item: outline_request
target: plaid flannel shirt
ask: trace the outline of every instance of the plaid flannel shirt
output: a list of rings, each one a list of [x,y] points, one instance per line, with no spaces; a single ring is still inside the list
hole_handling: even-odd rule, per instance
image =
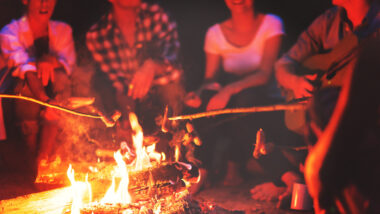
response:
[[[125,42],[120,30],[115,22],[112,11],[105,15],[96,24],[92,26],[86,36],[86,44],[94,59],[98,64],[102,72],[105,72],[113,83],[113,86],[119,91],[124,92],[128,90],[128,86],[135,72],[142,64],[145,60],[150,59],[157,61],[164,64],[166,68],[163,73],[156,73],[153,83],[155,85],[164,85],[168,83],[179,79],[182,74],[182,70],[179,65],[178,60],[179,45],[176,23],[170,20],[168,15],[156,4],[141,3],[136,21],[136,41],[132,47]]]

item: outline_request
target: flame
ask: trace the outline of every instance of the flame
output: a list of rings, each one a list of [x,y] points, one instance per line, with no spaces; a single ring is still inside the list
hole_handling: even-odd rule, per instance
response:
[[[153,213],[156,214],[160,214],[161,212],[161,204],[156,204],[158,205],[154,207]]]
[[[83,206],[83,202],[84,194],[88,189],[89,199],[90,203],[92,199],[92,195],[91,186],[88,182],[88,175],[86,175],[86,182],[79,182],[75,180],[75,173],[70,163],[68,170],[67,171],[67,175],[70,181],[73,192],[73,197],[71,211],[72,214],[80,214],[80,210]]]
[[[165,161],[166,159],[166,157],[164,153],[159,153],[155,151],[156,144],[152,144],[152,145],[146,147],[146,151],[150,159],[156,161],[157,163],[161,163],[161,161]]]
[[[178,162],[179,161],[180,153],[180,148],[177,144],[175,147],[175,161]]]
[[[127,204],[131,203],[131,197],[128,191],[129,179],[128,171],[126,163],[123,160],[120,150],[114,153],[115,162],[116,160],[118,167],[118,173],[121,178],[118,189],[116,191],[115,188],[115,176],[113,176],[112,181],[111,187],[108,189],[104,197],[101,201],[101,203],[116,203]]]
[[[93,202],[93,204],[116,204],[131,205],[132,201],[132,198],[128,191],[129,189],[129,171],[141,171],[152,167],[154,162],[159,164],[167,159],[165,153],[159,153],[155,151],[157,145],[153,144],[148,146],[144,146],[144,137],[142,128],[138,121],[137,117],[134,113],[130,113],[129,116],[131,127],[133,132],[132,137],[134,150],[129,148],[127,142],[121,142],[120,148],[121,149],[114,153],[114,158],[117,164],[117,165],[112,176],[112,183],[101,200]],[[81,182],[75,181],[74,172],[70,164],[67,174],[74,190],[72,209],[72,214],[80,213],[80,209],[85,208],[83,202],[83,196],[86,189],[88,190],[89,197],[89,201],[92,202],[92,196],[91,187],[86,176],[86,182]],[[174,205],[176,200],[178,199],[178,208],[183,206],[181,201],[179,200],[185,196],[180,194],[187,194],[187,190],[181,193],[176,193],[164,200],[168,200],[164,203],[169,203],[170,207]],[[148,194],[154,199],[158,191],[154,188],[156,184],[152,173],[150,171],[148,185]],[[167,208],[160,203],[156,203],[153,209],[153,213],[165,213]],[[180,145],[175,146],[175,159],[178,163],[180,156]],[[98,172],[97,167],[89,167],[89,170],[93,172]],[[142,204],[139,211],[150,210]],[[121,212],[126,214],[134,212],[129,209]],[[189,170],[191,170],[191,165],[182,164]],[[186,185],[187,186],[191,185],[185,181]],[[120,181],[118,184],[117,182],[120,177]]]
[[[133,143],[136,153],[136,157],[135,170],[138,171],[151,167],[150,160],[145,148],[143,148],[143,133],[142,128],[138,122],[137,116],[133,113],[130,113],[129,116],[132,130],[134,131],[134,134],[132,135]]]

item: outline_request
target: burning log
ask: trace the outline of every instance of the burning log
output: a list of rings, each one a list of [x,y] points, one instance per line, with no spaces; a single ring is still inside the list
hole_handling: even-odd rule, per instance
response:
[[[50,213],[62,213],[66,210],[70,208],[71,204],[72,192],[72,187],[65,187],[57,189],[38,193],[35,193],[7,200],[0,201],[0,213],[14,214],[25,213],[37,213],[41,214]]]
[[[128,189],[135,201],[142,200],[146,200],[146,197],[152,197],[152,195],[156,197],[160,197],[165,196],[184,190],[186,186],[184,181],[195,183],[198,178],[199,174],[198,168],[184,163],[175,163],[171,164],[164,164],[156,168],[153,168],[129,174],[129,185]]]
[[[233,211],[229,211],[219,207],[215,206],[210,203],[201,203],[193,200],[188,196],[186,196],[186,192],[179,193],[173,193],[170,197],[161,199],[151,198],[147,201],[142,201],[129,204],[100,204],[91,203],[84,206],[80,211],[81,214],[106,214],[121,213],[128,210],[134,213],[184,213],[193,214],[195,213],[226,214],[234,213],[239,214],[245,212]],[[61,213],[70,214],[71,212],[72,187],[66,187],[58,189],[22,196],[12,199],[0,201],[0,213],[14,214],[27,213],[33,214],[35,213],[42,214]]]

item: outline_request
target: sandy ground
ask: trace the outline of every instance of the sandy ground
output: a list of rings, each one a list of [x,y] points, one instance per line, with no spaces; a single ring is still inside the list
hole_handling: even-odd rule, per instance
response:
[[[214,187],[202,190],[202,191],[194,197],[198,201],[206,201],[221,207],[228,210],[239,211],[243,211],[248,214],[297,214],[310,214],[314,212],[308,211],[296,211],[280,209],[276,209],[276,202],[262,202],[256,201],[250,198],[249,190],[253,187],[254,182],[250,182],[234,187]]]
[[[242,211],[242,213],[252,214],[298,214],[302,213],[307,214],[311,214],[314,212],[284,210],[284,209],[276,209],[276,202],[262,202],[256,201],[250,198],[249,190],[254,183],[250,182],[234,187],[211,187],[203,190],[193,197],[196,200],[200,202],[206,202],[211,205],[215,205],[231,211]],[[1,200],[11,199],[19,196],[23,196],[28,194],[41,192],[54,189],[59,187],[59,185],[49,185],[45,184],[29,185],[24,182],[22,175],[9,173],[1,176],[0,182],[1,186],[0,191],[0,206],[2,202]]]

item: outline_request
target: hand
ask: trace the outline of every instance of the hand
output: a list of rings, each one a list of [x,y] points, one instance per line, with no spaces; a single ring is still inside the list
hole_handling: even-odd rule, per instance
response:
[[[250,190],[251,194],[251,198],[255,200],[262,201],[274,201],[279,200],[279,196],[286,192],[286,187],[279,187],[275,186],[272,182],[268,182],[266,183],[260,184],[256,186]]]
[[[129,86],[128,95],[129,96],[130,96],[134,99],[139,99],[143,98],[147,94],[150,89],[152,85],[152,82],[154,78],[155,70],[159,69],[159,65],[152,61],[152,60],[148,60],[144,62],[143,66],[141,66],[135,74]]]
[[[219,109],[222,109],[226,107],[231,97],[237,90],[234,86],[227,86],[222,89],[215,95],[211,98],[208,104],[206,109],[207,111]]]
[[[291,202],[291,201],[293,186],[294,183],[301,183],[302,181],[302,180],[299,175],[298,175],[294,172],[290,171],[286,171],[281,177],[282,182],[286,184],[286,190],[278,197],[279,201],[276,206],[279,208],[288,209]]]
[[[311,82],[312,81],[314,81],[317,77],[316,73],[315,75],[296,76],[294,76],[295,80],[293,84],[291,89],[294,95],[294,99],[302,98],[306,97],[310,97],[312,94],[314,87]]]
[[[46,55],[40,58],[37,62],[37,75],[39,79],[41,79],[43,86],[47,86],[50,79],[53,83],[55,81],[54,72],[54,70],[57,66],[58,62],[56,58],[54,56],[50,55]]]
[[[190,107],[195,108],[199,108],[202,103],[202,101],[198,94],[195,92],[190,92],[185,96],[184,100],[185,104]]]
[[[48,107],[47,106],[45,110],[41,112],[43,118],[48,121],[54,121],[59,120],[60,116],[59,110],[58,110]],[[58,103],[54,101],[49,101],[49,104],[56,105],[58,105]]]

